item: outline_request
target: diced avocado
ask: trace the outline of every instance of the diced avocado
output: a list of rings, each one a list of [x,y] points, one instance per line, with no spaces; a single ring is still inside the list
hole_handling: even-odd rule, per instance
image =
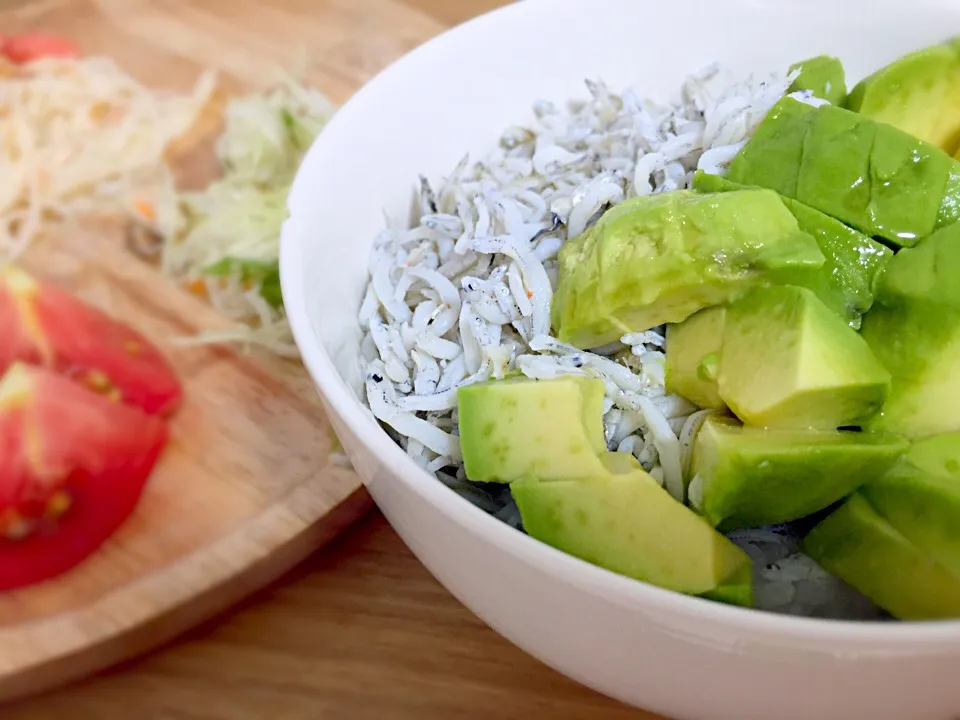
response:
[[[893,126],[952,154],[960,147],[960,41],[956,40],[936,45],[905,55],[866,78],[854,87],[846,103],[846,107],[865,116]]]
[[[633,454],[626,452],[603,452],[599,457],[604,467],[608,473],[613,475],[630,473],[638,470],[642,470],[642,466],[638,460]]]
[[[960,163],[955,162],[948,177],[944,194],[945,201],[941,205],[937,220],[936,228],[942,228],[960,222]],[[960,160],[960,152],[958,152],[955,160]]]
[[[826,259],[824,266],[816,271],[808,271],[812,276],[808,285],[827,305],[836,310],[855,329],[860,327],[862,315],[872,307],[877,278],[894,254],[890,249],[830,216],[795,200],[784,198],[786,205],[797,219],[799,226],[816,240]]]
[[[830,104],[814,108],[787,96],[777,103],[730,165],[727,177],[734,182],[771,188],[848,224],[871,236],[878,236],[899,247],[909,247],[938,228],[955,221],[960,213],[960,164],[940,149],[895,128]]]
[[[914,444],[903,462],[882,478],[863,487],[861,492],[879,514],[906,539],[960,577],[960,479],[960,432],[931,437]]]
[[[877,124],[854,113],[830,106],[822,109],[837,112],[822,112],[814,110],[803,140],[802,158],[797,181],[796,199],[825,213],[849,223],[871,235],[878,234],[870,223],[867,214],[873,189],[870,180],[870,165],[872,161],[872,151],[877,134]],[[931,217],[928,225],[932,230],[933,221]]]
[[[785,97],[775,104],[731,163],[726,176],[728,180],[744,185],[765,187],[773,190],[785,197],[797,198],[797,185],[804,153],[804,142],[816,114],[816,107]]]
[[[870,153],[869,178],[872,194],[867,209],[867,218],[873,234],[886,238],[902,246],[911,246],[937,228],[945,197],[955,203],[959,197],[946,195],[948,178],[957,170],[955,161],[940,149],[916,139],[888,125],[878,124],[873,148]],[[822,178],[820,172],[816,170],[810,173],[811,187]],[[822,184],[816,191],[823,190]],[[837,113],[844,111],[834,108]]]
[[[749,607],[753,607],[753,569],[751,565],[745,565],[715,588],[700,595],[702,597],[727,604]]]
[[[833,56],[821,55],[800,62],[790,66],[789,73],[799,69],[799,74],[789,88],[788,92],[809,90],[814,96],[836,105],[841,105],[846,97],[845,73],[841,61]]]
[[[703,170],[696,170],[692,183],[692,188],[696,191],[706,193],[716,193],[733,191],[754,188],[760,186],[750,186],[734,182],[723,176],[707,172]],[[781,201],[786,200],[782,196]]]
[[[861,317],[873,304],[876,279],[893,254],[890,249],[834,218],[793,199],[782,197],[783,202],[797,220],[799,228],[814,238],[825,257],[825,264],[819,269],[790,271],[792,277],[784,278],[785,283],[809,288],[829,307],[845,318],[854,329],[860,328]],[[693,183],[694,189],[704,192],[724,192],[748,188],[720,176],[697,171]]]
[[[695,439],[691,468],[690,502],[709,522],[725,531],[739,528],[763,526],[796,520],[828,507],[867,483],[882,477],[908,448],[906,441],[896,436],[837,430],[774,430],[746,427],[731,418],[711,417],[704,422]]]
[[[960,433],[946,433],[915,442],[911,446],[904,459],[904,464],[930,476],[945,479],[960,479]]]
[[[733,543],[708,525],[702,518],[676,500],[642,469],[621,474],[603,474],[583,479],[548,481],[524,480],[511,484],[511,493],[519,509],[525,531],[531,536],[551,546],[611,571],[665,588],[689,594],[700,594],[721,589],[719,599],[750,605],[750,587],[743,587],[744,569],[750,567],[749,557]]]
[[[890,262],[879,280],[875,305],[864,317],[861,335],[892,377],[891,391],[881,411],[869,425],[870,429],[890,431],[914,439],[960,430],[960,279],[960,225],[953,225],[938,231],[913,248],[901,250]]]
[[[489,381],[462,387],[457,392],[460,441],[466,474],[471,481],[508,482],[525,477],[558,479],[602,474],[606,471],[598,455],[606,451],[602,422],[602,407],[605,391],[600,379],[567,376],[551,380],[532,380],[525,378]]]
[[[722,409],[727,407],[717,392],[716,365],[717,355],[720,351],[726,308],[722,306],[713,306],[699,311],[679,324],[672,324],[667,327],[666,338],[665,383],[668,392],[680,395],[702,408]]]
[[[599,300],[600,271],[598,245],[601,234],[596,228],[599,222],[587,230],[573,241],[568,241],[558,254],[558,284],[551,303],[551,317],[554,328],[559,328],[564,324],[572,327],[577,323],[583,325],[577,331],[576,345],[583,348],[599,347],[623,336],[623,331],[613,318],[605,317],[596,310]],[[607,211],[601,218],[603,225],[613,224],[625,202]],[[563,340],[566,334],[557,332],[558,337]]]
[[[667,323],[681,322],[699,309],[724,302],[777,273],[789,269],[822,267],[824,259],[813,238],[799,230],[796,221],[774,192],[758,189],[710,195],[685,190],[632,198],[607,211],[591,229],[566,243],[560,252],[558,283],[552,310],[558,338],[582,348],[596,347],[617,340],[622,334],[645,330]]]
[[[792,286],[772,286],[755,289],[729,307],[725,324],[719,363],[718,386],[720,395],[730,409],[745,423],[761,427],[833,429],[857,425],[873,416],[883,403],[889,389],[890,376],[873,355],[863,338],[826,307],[810,290]]]
[[[908,540],[881,517],[858,491],[812,530],[803,541],[803,550],[824,569],[843,580],[895,616],[904,620],[944,619],[960,616],[960,578]]]

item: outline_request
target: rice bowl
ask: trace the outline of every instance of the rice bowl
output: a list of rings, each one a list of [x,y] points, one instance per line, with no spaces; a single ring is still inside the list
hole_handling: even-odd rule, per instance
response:
[[[385,361],[371,336],[364,352],[356,314],[363,305],[368,254],[384,223],[373,215],[384,209],[391,218],[407,221],[411,192],[419,192],[418,174],[423,173],[435,196],[466,151],[486,156],[505,126],[532,125],[521,110],[540,98],[591,97],[576,89],[584,76],[604,79],[610,89],[634,85],[638,97],[672,98],[684,77],[718,58],[736,78],[781,70],[794,60],[825,49],[842,56],[854,77],[925,42],[939,40],[945,5],[923,6],[910,39],[877,21],[885,49],[882,53],[858,44],[856,54],[846,50],[839,29],[824,37],[824,47],[812,47],[789,34],[791,48],[760,38],[750,52],[747,39],[734,55],[709,41],[707,29],[693,25],[697,55],[667,79],[655,75],[633,83],[621,60],[632,45],[628,32],[614,29],[603,38],[619,48],[619,58],[602,50],[599,32],[586,45],[591,62],[563,58],[547,71],[534,49],[510,50],[511,60],[529,69],[530,79],[500,80],[498,98],[450,86],[438,89],[421,75],[456,44],[483,43],[494,32],[519,39],[533,23],[575,23],[578,4],[529,2],[486,16],[428,44],[376,79],[341,111],[310,153],[290,199],[292,217],[285,230],[282,269],[285,294],[298,343],[329,407],[349,455],[384,511],[406,541],[443,583],[494,627],[553,666],[619,698],[683,717],[760,717],[772,707],[766,693],[750,702],[742,699],[745,669],[723,668],[705,680],[689,663],[702,668],[707,658],[736,657],[781,692],[797,692],[795,683],[783,675],[783,667],[818,660],[807,679],[832,685],[839,672],[849,679],[851,691],[844,699],[817,696],[806,709],[830,718],[875,711],[875,717],[901,717],[908,708],[914,717],[945,717],[960,704],[950,685],[937,682],[938,665],[958,649],[956,623],[929,626],[826,623],[749,613],[674,595],[620,578],[552,551],[468,506],[423,470],[443,453],[424,453],[420,466],[379,429],[359,402],[365,391],[358,358]],[[445,118],[428,129],[416,122],[404,126],[405,146],[377,139],[362,153],[372,161],[390,147],[391,159],[365,189],[371,200],[346,199],[326,172],[344,172],[347,151],[332,146],[348,124],[403,105],[402,97],[448,92],[434,99]],[[656,646],[672,668],[681,657],[711,700],[702,702],[668,690],[667,677],[653,667],[643,679],[610,664],[621,652],[641,663]],[[544,619],[534,619],[525,608],[548,595],[559,604],[548,616],[590,617],[587,626],[551,639]],[[480,89],[505,67],[503,58],[466,65],[464,83]],[[900,677],[897,701],[868,692],[867,672],[884,672],[884,668]],[[727,10],[755,29],[774,12],[739,5]],[[317,223],[363,247],[335,248],[315,240]],[[627,650],[612,625],[618,619],[648,648]],[[638,20],[644,11],[611,1],[596,10]],[[637,342],[638,356],[657,352],[655,336]],[[831,18],[854,27],[856,9],[841,9]],[[695,2],[683,5],[703,18],[719,12]],[[800,26],[813,20],[789,8],[780,10]],[[469,573],[456,568],[457,558],[475,558]],[[771,651],[786,665],[760,667]],[[330,263],[341,269],[342,280],[321,270]],[[646,439],[628,431],[620,440],[642,444]],[[874,19],[896,9],[891,3],[871,12]],[[637,167],[621,169],[636,188]],[[666,23],[682,10],[658,9]],[[598,199],[617,192],[608,186],[596,189]],[[665,175],[647,178],[650,186],[669,181]],[[506,592],[509,583],[509,613],[498,598]],[[838,645],[859,661],[836,655]],[[567,351],[548,353],[547,359],[570,356]],[[332,298],[350,298],[334,311]],[[318,273],[329,287],[312,284]],[[540,350],[530,354],[535,371]],[[510,266],[502,271],[509,290]],[[576,657],[591,657],[590,669]],[[470,111],[455,109],[457,103],[469,104]],[[338,201],[316,200],[327,193]],[[825,9],[816,3],[811,16]],[[487,557],[475,557],[480,546]]]
[[[435,190],[420,176],[418,223],[395,219],[375,237],[370,264],[371,278],[359,310],[367,401],[377,418],[394,431],[409,456],[446,485],[516,529],[522,525],[515,503],[503,488],[470,482],[464,473],[456,433],[456,394],[458,388],[520,370],[527,377],[539,379],[589,371],[606,384],[604,429],[609,448],[635,455],[655,478],[676,494],[697,426],[706,412],[664,389],[664,338],[662,327],[624,335],[619,343],[593,353],[561,342],[550,335],[550,301],[557,278],[556,256],[567,239],[581,234],[608,207],[630,197],[691,187],[695,169],[716,173],[730,162],[777,100],[789,94],[810,103],[809,92],[787,92],[798,72],[731,81],[715,63],[686,79],[671,106],[640,98],[631,89],[615,94],[601,81],[584,81],[590,99],[565,105],[542,99],[533,104],[534,127],[506,127],[493,153],[472,163],[466,155]],[[730,535],[756,559],[759,608],[776,611],[854,619],[876,619],[882,612],[797,550],[797,536],[788,526],[752,529]]]

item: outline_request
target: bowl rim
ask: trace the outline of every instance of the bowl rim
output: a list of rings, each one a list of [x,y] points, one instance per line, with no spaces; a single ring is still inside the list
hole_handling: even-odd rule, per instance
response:
[[[420,499],[467,530],[481,536],[500,549],[544,571],[558,581],[622,605],[650,609],[682,619],[712,623],[728,631],[743,632],[745,638],[762,638],[764,642],[795,640],[816,643],[817,649],[837,651],[836,642],[846,643],[842,652],[936,651],[960,645],[960,619],[921,621],[849,621],[795,616],[733,606],[669,590],[619,575],[553,548],[503,523],[452,491],[414,463],[385,432],[340,376],[311,320],[304,293],[303,250],[310,234],[297,230],[296,214],[310,205],[305,169],[308,165],[329,169],[328,150],[338,144],[341,133],[350,131],[354,116],[362,116],[365,108],[379,94],[380,89],[435,53],[456,45],[463,34],[481,32],[487,27],[557,8],[557,4],[579,4],[583,0],[525,0],[500,7],[444,31],[400,57],[369,80],[341,106],[311,146],[294,179],[287,201],[289,215],[281,234],[279,266],[283,301],[296,344],[309,374],[331,409],[360,441],[365,450],[393,469],[393,475]]]

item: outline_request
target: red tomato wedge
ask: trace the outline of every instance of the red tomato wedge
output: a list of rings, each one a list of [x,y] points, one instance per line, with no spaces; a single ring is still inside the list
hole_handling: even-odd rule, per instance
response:
[[[23,64],[46,57],[74,58],[79,56],[79,48],[69,39],[58,36],[39,34],[22,34],[4,38],[0,37],[0,54],[5,56],[14,63]]]
[[[133,511],[151,472],[166,444],[168,434],[165,422],[134,407],[117,403],[49,370],[17,363],[0,379],[0,481],[0,591],[49,579],[75,566],[102,545]]]
[[[168,415],[178,407],[182,398],[182,386],[172,367],[158,349],[139,333],[63,290],[39,282],[23,271],[13,267],[7,267],[0,274],[0,373],[16,361],[44,366],[70,377],[85,385],[110,397],[138,407],[150,414]]]

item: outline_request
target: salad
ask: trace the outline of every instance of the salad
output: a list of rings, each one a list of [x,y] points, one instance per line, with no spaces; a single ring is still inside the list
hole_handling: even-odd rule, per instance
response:
[[[130,246],[188,289],[205,297],[237,325],[228,332],[209,332],[182,342],[235,342],[258,345],[283,356],[294,357],[296,352],[282,306],[277,265],[280,228],[286,216],[286,195],[301,158],[334,110],[323,94],[281,71],[274,87],[222,101],[213,71],[202,74],[189,94],[157,90],[145,86],[106,57],[84,56],[70,39],[46,35],[0,36],[0,142],[0,163],[10,170],[0,192],[0,260],[14,261],[53,224],[89,214],[122,214],[131,220]],[[171,164],[186,149],[196,155],[198,141],[223,122],[215,148],[220,177],[202,190],[180,191]]]

